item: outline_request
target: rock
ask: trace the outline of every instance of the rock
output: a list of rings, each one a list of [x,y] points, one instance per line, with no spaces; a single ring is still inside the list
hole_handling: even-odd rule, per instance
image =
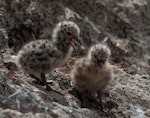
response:
[[[123,117],[128,118],[132,117],[139,118],[149,118],[150,105],[149,101],[150,97],[150,85],[149,87],[150,79],[150,39],[150,29],[149,25],[150,17],[150,0],[134,0],[130,1],[120,0],[95,0],[91,1],[87,0],[78,0],[74,1],[66,0],[25,0],[14,0],[8,1],[1,0],[0,3],[0,117],[14,117],[18,118],[22,117],[24,118],[29,117],[42,118],[46,117],[51,118],[55,117],[68,118],[98,118],[100,117],[105,118],[110,117],[114,118]],[[52,31],[55,24],[63,20],[71,20],[77,23],[81,30],[81,37],[83,40],[81,50],[77,57],[72,57],[61,67],[57,69],[61,71],[60,73],[54,72],[48,75],[49,80],[52,88],[58,91],[64,95],[46,91],[43,86],[37,85],[32,82],[33,79],[18,69],[14,63],[14,59],[15,55],[23,45],[32,40],[37,40],[41,38],[50,40]],[[79,99],[74,95],[72,87],[70,83],[71,78],[70,78],[69,74],[75,62],[88,52],[89,47],[96,43],[101,43],[105,45],[108,45],[112,53],[110,60],[110,62],[113,66],[114,78],[108,87],[109,91],[108,93],[103,93],[102,99],[104,106],[104,112],[102,113],[97,105],[97,98],[93,101],[87,100],[87,104],[91,107],[87,108],[81,108]]]
[[[56,2],[46,2],[46,5],[45,2],[43,2],[34,0],[22,1],[18,1],[18,2],[15,0],[11,1],[6,1],[6,6],[5,19],[7,19],[9,29],[7,31],[9,38],[9,42],[8,40],[9,47],[13,47],[16,48],[16,47],[21,48],[24,43],[26,43],[32,40],[35,40],[41,38],[50,38],[53,27],[52,26],[57,23],[59,18],[63,13],[63,9],[62,9],[60,4]]]
[[[87,17],[97,28],[102,33],[111,37],[113,34],[113,37],[117,36],[118,38],[123,39],[128,41],[129,39],[129,48],[135,56],[141,56],[142,50],[144,50],[144,53],[148,53],[150,54],[148,50],[150,46],[145,44],[150,44],[149,35],[149,26],[150,16],[148,15],[150,12],[150,7],[149,9],[150,2],[147,0],[136,0],[128,2],[123,0],[114,0],[116,1],[110,0],[106,0],[108,1],[102,0],[96,0],[92,1],[82,0],[83,1],[77,0],[73,2],[73,3],[68,0],[65,0],[65,5],[70,7],[72,10],[76,12],[83,17]],[[96,34],[95,37],[97,37]]]
[[[1,73],[0,81],[0,99],[1,103],[0,104],[3,109],[0,109],[0,112],[1,116],[14,116],[19,117],[24,115],[27,116],[34,116],[36,117],[41,116],[45,117],[43,116],[53,117],[53,116],[70,118],[71,117],[79,117],[77,116],[85,117],[91,115],[92,118],[92,114],[96,116],[96,113],[92,112],[93,111],[88,110],[88,112],[84,111],[82,112],[79,110],[72,107],[69,107],[68,104],[63,96],[58,95],[54,93],[45,91],[42,87],[40,91],[38,88],[37,88],[31,85],[30,85],[22,80],[20,84],[18,85],[9,77],[11,76],[7,76]],[[17,79],[22,79],[18,77]]]

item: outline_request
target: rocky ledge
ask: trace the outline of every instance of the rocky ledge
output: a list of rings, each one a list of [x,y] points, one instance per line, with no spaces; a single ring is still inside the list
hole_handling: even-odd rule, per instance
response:
[[[1,0],[0,3],[0,75],[0,117],[4,118],[8,117],[13,118],[27,117],[44,118],[101,118],[99,117],[106,118],[146,118],[150,117],[150,41],[150,25],[149,27],[150,19],[150,0],[134,0],[130,1],[124,0],[95,0],[91,1],[87,0],[78,0],[74,1],[68,0],[13,0],[9,1],[5,0]],[[81,36],[83,39],[83,46],[80,51],[79,55],[73,54],[71,58],[61,67],[62,73],[52,73],[48,77],[52,84],[53,89],[57,90],[62,93],[62,95],[52,92],[46,91],[43,86],[39,86],[32,83],[32,78],[18,69],[14,63],[12,63],[12,55],[15,55],[24,44],[32,40],[37,40],[41,38],[50,38],[52,30],[56,23],[65,19],[74,21],[81,27]],[[109,62],[113,65],[114,77],[113,81],[111,82],[112,86],[109,87],[109,93],[103,93],[103,97],[102,99],[104,106],[104,112],[102,112],[96,107],[97,103],[87,101],[87,105],[90,105],[90,108],[80,108],[80,102],[72,93],[72,88],[70,84],[70,69],[67,68],[73,66],[74,62],[87,52],[88,48],[93,44],[99,42],[109,46],[111,50],[112,54]]]

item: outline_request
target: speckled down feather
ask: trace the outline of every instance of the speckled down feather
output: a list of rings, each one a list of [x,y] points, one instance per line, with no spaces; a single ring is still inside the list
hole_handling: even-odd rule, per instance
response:
[[[78,26],[74,23],[70,21],[65,21],[58,23],[54,29],[52,37],[52,41],[45,39],[44,39],[33,41],[25,45],[18,53],[16,61],[17,65],[27,73],[36,75],[39,74],[43,73],[47,73],[51,72],[54,69],[62,64],[71,54],[72,49],[71,47],[66,41],[67,35],[68,37],[67,32],[69,32],[74,37],[78,38],[80,32]]]
[[[88,91],[93,92],[102,91],[107,85],[112,77],[112,70],[110,65],[108,61],[109,55],[110,57],[110,52],[109,48],[104,45],[100,44],[97,44],[93,46],[89,49],[88,55],[83,58],[82,58],[78,61],[76,63],[72,72],[71,73],[72,80],[72,84],[80,93]],[[100,71],[97,70],[93,61],[94,61],[95,55],[99,60],[103,59],[105,61],[103,66],[101,67]]]

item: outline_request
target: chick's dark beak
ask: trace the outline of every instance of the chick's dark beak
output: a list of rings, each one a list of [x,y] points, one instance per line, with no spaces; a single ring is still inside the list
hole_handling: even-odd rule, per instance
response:
[[[68,43],[72,46],[75,51],[76,53],[77,51],[75,44],[75,41],[74,43],[75,39],[73,37],[69,37],[67,41],[68,41]]]
[[[95,60],[97,61],[94,61],[96,67],[99,72],[102,68],[102,64],[100,63],[99,62],[99,61]]]

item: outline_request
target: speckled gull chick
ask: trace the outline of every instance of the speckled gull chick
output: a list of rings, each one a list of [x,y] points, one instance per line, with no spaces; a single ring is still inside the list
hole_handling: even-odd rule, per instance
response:
[[[101,93],[108,84],[112,77],[112,69],[108,61],[108,59],[110,55],[111,54],[109,48],[106,46],[101,44],[97,44],[95,45],[94,45],[89,49],[88,54],[84,57],[77,61],[71,73],[72,80],[72,84],[74,88],[78,91],[80,95],[81,101],[82,103],[83,97],[83,93],[84,95],[87,91],[88,92],[92,93],[97,92],[98,95],[101,101]]]
[[[25,72],[29,74],[37,80],[37,82],[42,83],[45,85],[47,90],[52,90],[50,86],[48,84],[46,80],[45,74],[52,72],[55,68],[59,67],[71,54],[72,50],[72,46],[76,51],[75,42],[79,42],[80,44],[80,30],[79,28],[74,22],[70,21],[62,21],[57,24],[53,30],[52,39],[51,41],[49,40],[44,39],[33,41],[30,42],[23,47],[18,53],[16,58],[16,62],[19,67]],[[39,76],[40,76],[40,78],[36,77]]]

